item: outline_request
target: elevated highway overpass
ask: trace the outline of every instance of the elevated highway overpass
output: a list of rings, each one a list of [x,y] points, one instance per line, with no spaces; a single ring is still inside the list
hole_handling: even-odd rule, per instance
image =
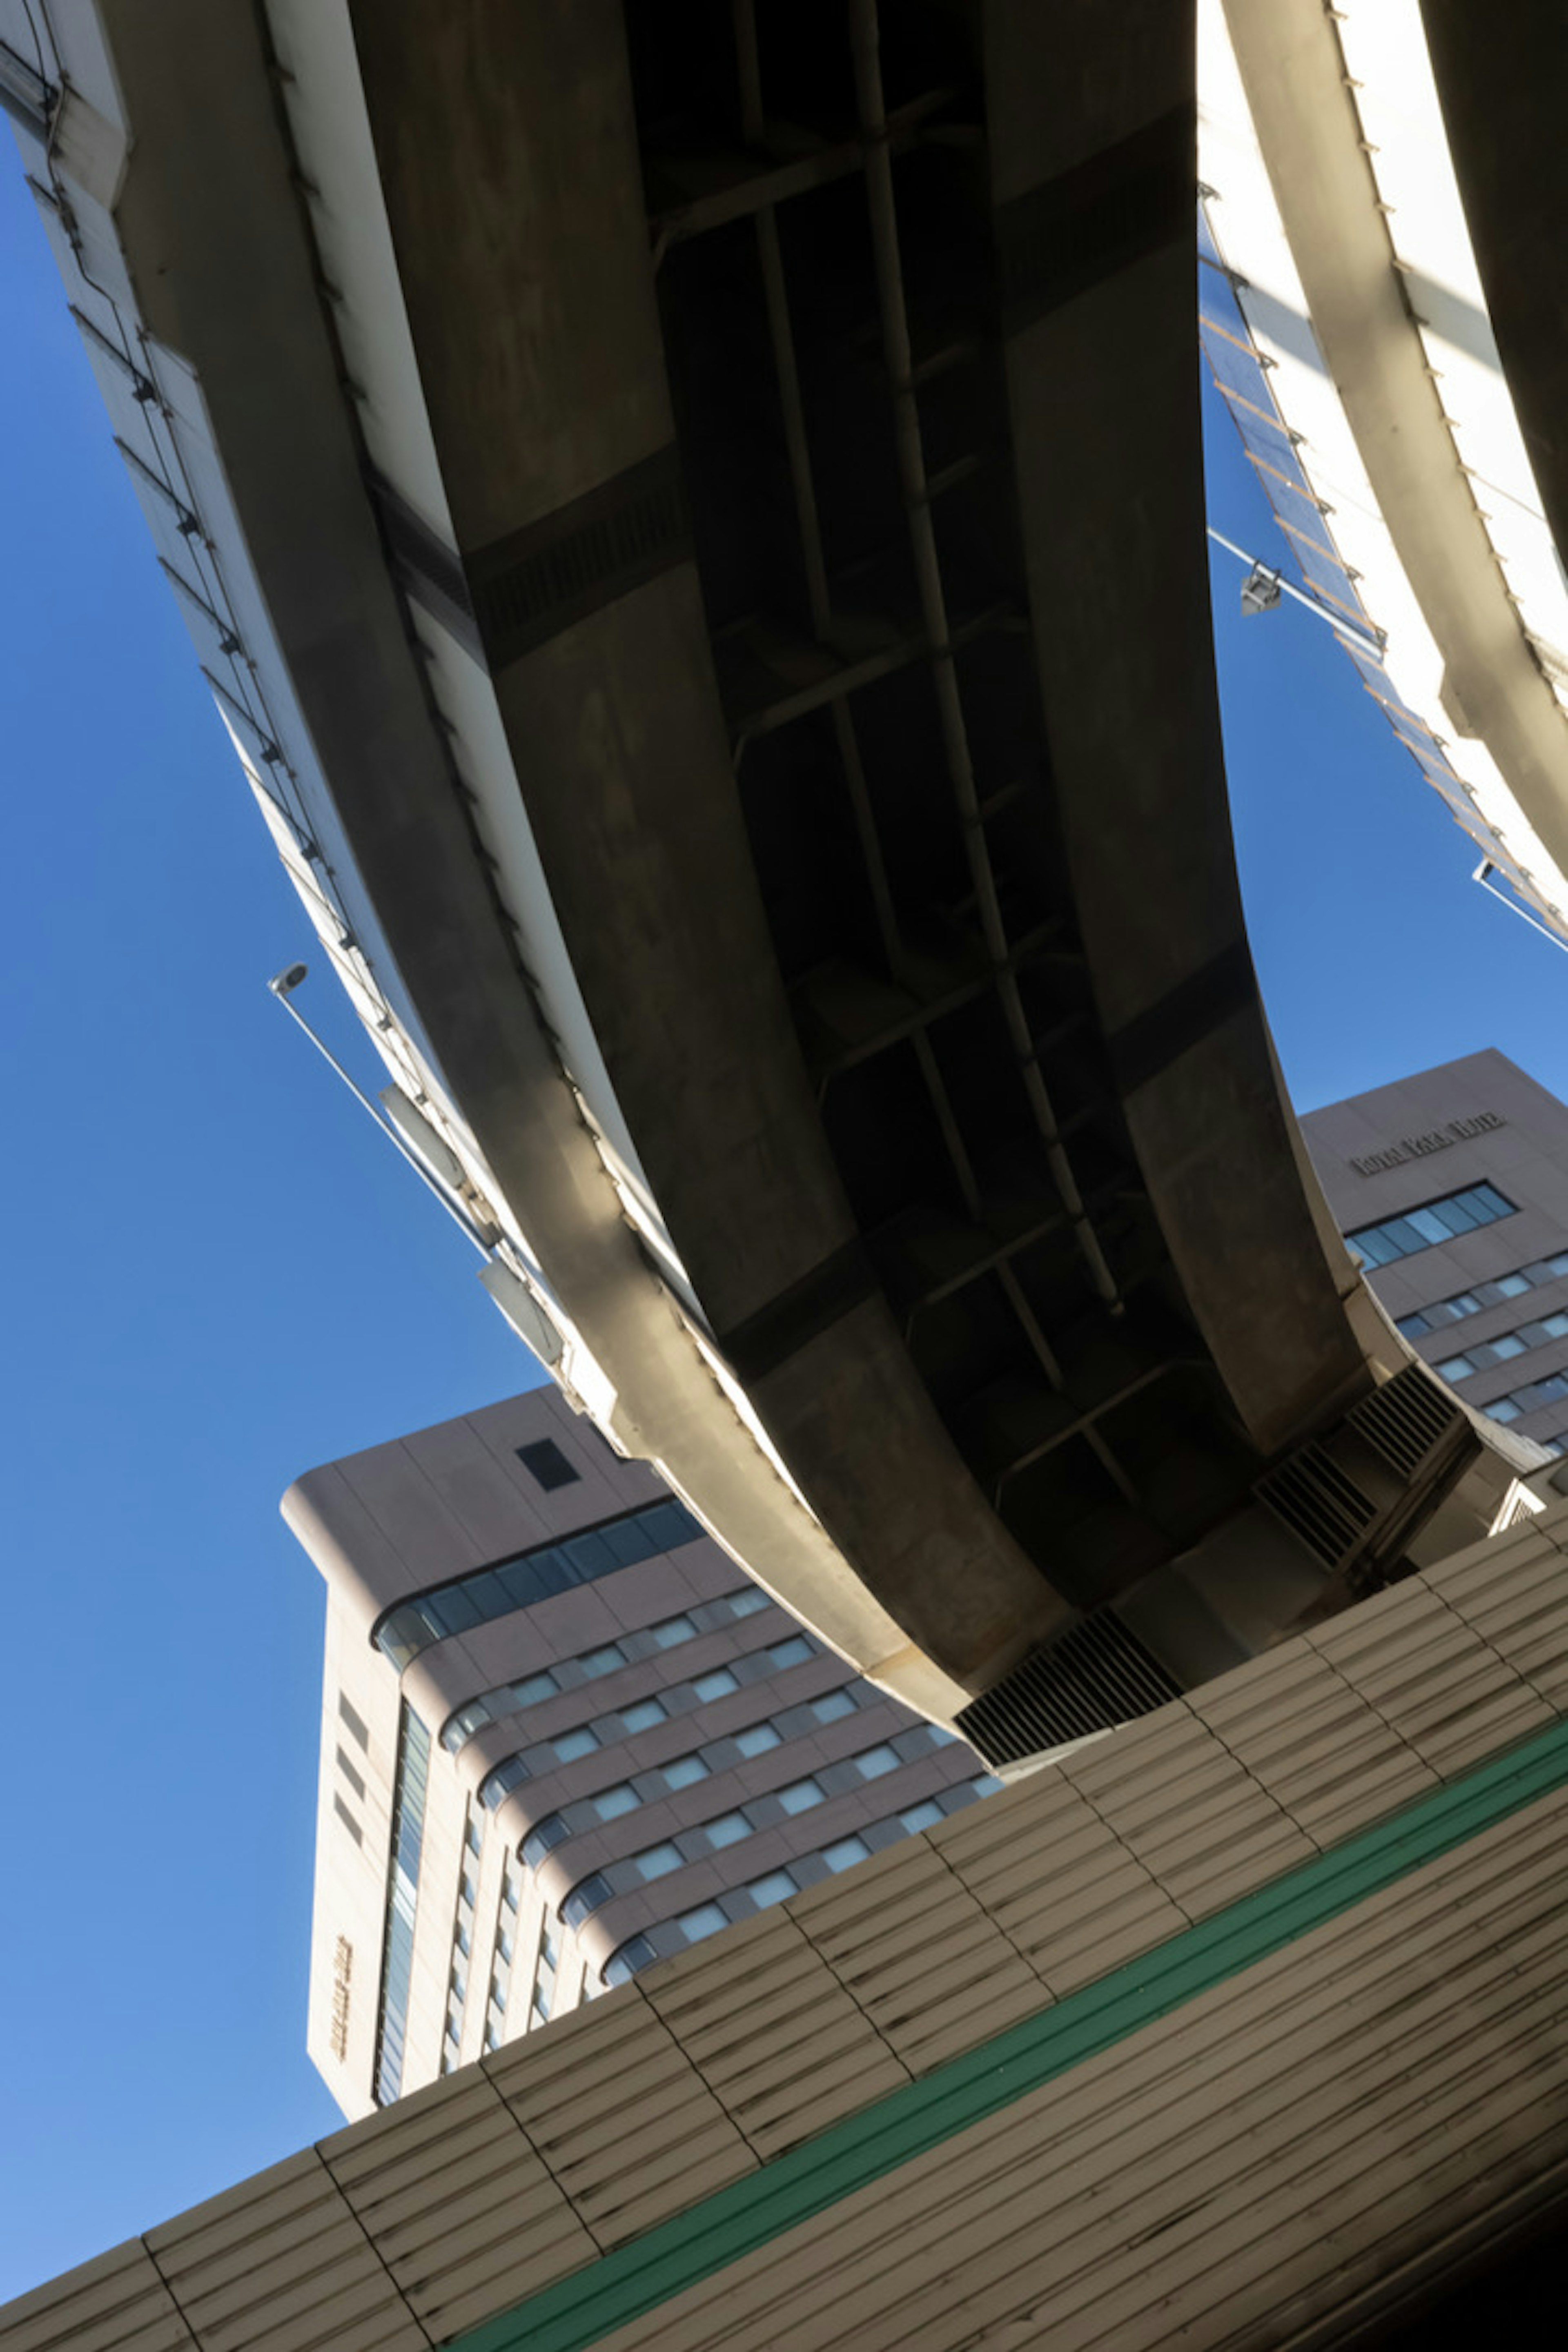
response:
[[[1006,1761],[1139,1712],[1492,1524],[1512,1473],[1386,1328],[1329,1225],[1283,1099],[1248,955],[1231,849],[1208,621],[1196,371],[1194,35],[1188,11],[979,0],[970,6],[463,5],[424,0],[103,0],[44,18],[5,0],[6,102],[132,476],[238,752],[323,945],[390,1069],[399,1122],[491,1247],[485,1279],[566,1390],[623,1450],[652,1459],[736,1558],[865,1672]]]

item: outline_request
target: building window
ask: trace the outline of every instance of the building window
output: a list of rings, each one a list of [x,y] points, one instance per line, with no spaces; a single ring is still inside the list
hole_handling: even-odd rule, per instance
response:
[[[869,1857],[870,1850],[864,1839],[858,1834],[853,1834],[822,1850],[822,1858],[832,1872],[838,1873]]]
[[[560,1662],[558,1668],[546,1668],[479,1695],[454,1712],[443,1727],[440,1742],[450,1752],[457,1752],[470,1737],[491,1723],[541,1702],[571,1686],[574,1676],[588,1680],[632,1662],[625,1646],[617,1642]],[[621,1717],[626,1732],[641,1731],[668,1717],[670,1709],[658,1697],[636,1702]],[[756,1588],[747,1588],[703,1605],[713,1619],[742,1618],[756,1612],[749,1605]],[[749,1652],[743,1663],[767,1669],[780,1664],[780,1651]],[[690,1628],[672,1638],[684,1642],[700,1630],[688,1618],[664,1621],[665,1628],[678,1624]],[[790,1664],[816,1653],[814,1644],[801,1650],[784,1643],[791,1654],[784,1662]],[[849,1712],[855,1702],[847,1698],[837,1711]],[[661,1628],[645,1629],[658,1636]]]
[[[671,1498],[513,1556],[440,1584],[388,1611],[372,1630],[374,1643],[401,1671],[432,1643],[696,1540],[703,1531],[683,1507]]]
[[[610,1900],[614,1890],[602,1874],[595,1872],[572,1890],[562,1906],[562,1916],[566,1926],[577,1927],[595,1910]],[[677,1853],[677,1864],[680,1858]]]
[[[793,1815],[813,1808],[824,1801],[824,1792],[815,1779],[808,1777],[782,1788],[774,1792],[778,1801],[787,1814]]]
[[[882,1744],[859,1753],[853,1760],[863,1778],[873,1779],[897,1769],[902,1760],[890,1745]]]
[[[690,1686],[699,1700],[707,1702],[730,1695],[739,1689],[740,1685],[736,1676],[729,1667],[721,1667],[695,1679]]]
[[[555,1443],[546,1438],[515,1448],[516,1456],[543,1490],[552,1491],[579,1481],[580,1475]]]
[[[1345,1239],[1371,1269],[1391,1263],[1515,1213],[1515,1205],[1488,1181],[1348,1234]]]
[[[797,1891],[794,1879],[787,1871],[780,1868],[749,1883],[744,1890],[760,1907],[767,1907],[786,1899]]]
[[[698,1629],[689,1616],[681,1614],[657,1623],[647,1629],[650,1637],[660,1649],[677,1645],[695,1637]]]
[[[841,1687],[826,1694],[810,1703],[812,1714],[819,1723],[826,1724],[844,1717],[857,1711],[855,1698],[847,1688]]]
[[[592,1727],[582,1727],[558,1736],[551,1742],[558,1763],[566,1764],[595,1751],[600,1744],[597,1735]]]
[[[620,1783],[600,1791],[590,1800],[600,1819],[608,1822],[637,1809],[640,1801],[636,1790],[628,1783]]]
[[[602,1973],[605,1985],[611,1986],[622,1984],[629,1980],[633,1974],[654,1962],[658,1956],[647,1935],[637,1934],[622,1945],[606,1963]]]
[[[388,2105],[398,2096],[401,2086],[430,1751],[430,1732],[405,1701],[401,1706],[393,1796],[391,1852],[374,2070],[374,2095],[379,2105]]]
[[[805,1635],[787,1640],[773,1646],[769,1654],[770,1663],[774,1669],[781,1670],[806,1662],[815,1654],[815,1644]]]
[[[676,1924],[689,1942],[696,1942],[720,1931],[730,1923],[724,1912],[717,1903],[710,1902],[678,1916]]]
[[[693,1753],[672,1760],[662,1768],[662,1777],[668,1788],[676,1790],[694,1784],[709,1776],[709,1765],[700,1754]]]
[[[705,1835],[711,1845],[721,1850],[742,1840],[752,1833],[752,1825],[743,1811],[736,1811],[718,1817],[702,1825]]]
[[[782,1736],[771,1723],[764,1722],[748,1727],[733,1735],[735,1745],[743,1757],[752,1758],[768,1751],[781,1744]]]
[[[674,1843],[665,1843],[645,1850],[631,1859],[644,1880],[655,1880],[684,1866],[686,1858]]]
[[[730,1597],[730,1612],[737,1620],[755,1613],[773,1605],[770,1595],[757,1587],[748,1587]]]
[[[941,1806],[928,1799],[899,1815],[900,1826],[910,1832],[914,1833],[931,1827],[944,1818]]]

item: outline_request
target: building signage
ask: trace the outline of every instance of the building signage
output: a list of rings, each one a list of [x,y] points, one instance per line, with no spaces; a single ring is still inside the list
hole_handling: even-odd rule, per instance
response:
[[[346,1937],[341,1935],[336,1938],[331,2010],[329,2038],[332,2054],[341,2060],[346,2058],[353,1956],[353,1946]]]
[[[1467,1118],[1456,1119],[1436,1129],[1401,1139],[1378,1152],[1350,1160],[1352,1170],[1365,1178],[1405,1163],[1422,1159],[1460,1142],[1502,1128],[1508,1122],[1500,1115],[1485,1110]]]

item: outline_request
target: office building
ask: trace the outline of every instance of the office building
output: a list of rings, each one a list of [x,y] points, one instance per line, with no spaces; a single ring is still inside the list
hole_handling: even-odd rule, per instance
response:
[[[328,1605],[309,2033],[310,2053],[344,2112],[356,2117],[519,2036],[637,1971],[942,1819],[993,1786],[970,1748],[865,1682],[742,1575],[646,1466],[625,1463],[552,1391],[539,1390],[309,1473],[289,1490],[283,1513],[326,1580]]]
[[[1373,1290],[1417,1355],[1476,1412],[1555,1456],[1568,1450],[1568,1108],[1495,1048],[1467,1056],[1310,1114],[1301,1124],[1328,1199]]]

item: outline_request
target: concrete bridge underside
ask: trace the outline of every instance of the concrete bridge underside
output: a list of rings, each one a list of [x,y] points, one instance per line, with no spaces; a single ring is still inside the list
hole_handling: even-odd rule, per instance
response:
[[[279,639],[363,878],[455,1100],[614,1386],[621,1441],[653,1456],[764,1582],[890,1686],[942,1714],[1092,1620],[1154,1690],[1200,1680],[1293,1622],[1350,1553],[1253,1496],[1366,1402],[1401,1350],[1354,1292],[1284,1107],[1248,954],[1231,850],[1207,611],[1194,307],[1194,43],[1187,10],[999,0],[877,12],[870,0],[540,7],[384,0],[348,12],[398,283],[451,525],[444,538],[369,467],[251,9],[104,5],[135,139],[116,218],[151,329],[195,363]],[[591,1154],[448,758],[416,637],[439,626],[489,681],[543,878],[613,1093],[695,1305],[628,1234]],[[1385,1574],[1479,1450],[1467,1423],[1430,1398],[1420,1444],[1376,1447],[1358,1541]],[[713,1349],[788,1475],[737,1470],[710,1433],[711,1376],[656,1338],[687,1318]],[[1180,1567],[1249,1512],[1251,1570]]]

